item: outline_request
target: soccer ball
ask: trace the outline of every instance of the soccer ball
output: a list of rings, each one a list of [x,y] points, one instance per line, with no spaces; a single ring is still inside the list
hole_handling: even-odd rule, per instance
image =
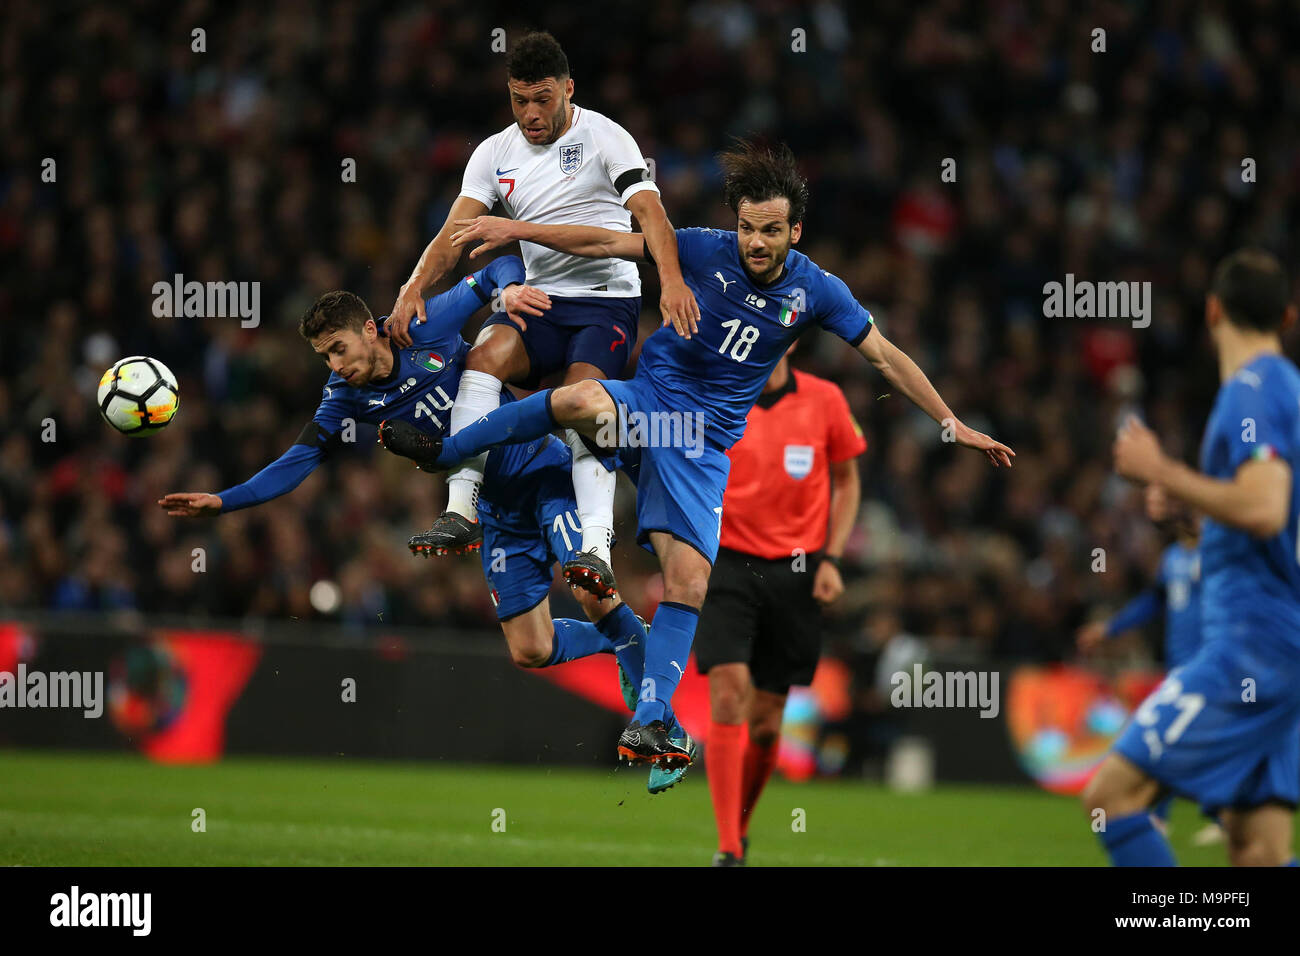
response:
[[[146,356],[132,356],[120,360],[104,373],[99,382],[97,396],[99,410],[105,421],[118,431],[130,437],[139,437],[151,434],[165,427],[173,418],[178,408],[179,398],[176,378],[162,362]]]

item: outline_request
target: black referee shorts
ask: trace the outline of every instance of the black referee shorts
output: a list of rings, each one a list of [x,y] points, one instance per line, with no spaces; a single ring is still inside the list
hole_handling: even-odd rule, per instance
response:
[[[822,609],[812,596],[814,576],[821,558],[820,554],[808,555],[805,571],[792,570],[793,557],[768,560],[720,547],[699,619],[693,647],[699,672],[706,673],[715,666],[731,663],[747,663],[756,688],[785,695],[791,686],[811,683],[821,651]]]

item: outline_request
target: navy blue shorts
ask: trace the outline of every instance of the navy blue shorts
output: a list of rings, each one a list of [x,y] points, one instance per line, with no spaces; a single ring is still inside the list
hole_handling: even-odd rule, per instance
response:
[[[520,331],[530,362],[529,377],[518,385],[534,389],[542,379],[577,362],[589,363],[599,368],[607,378],[621,378],[637,337],[640,297],[565,297],[551,296],[552,307],[541,316],[526,316],[527,329]],[[483,328],[503,323],[519,328],[504,312],[494,312],[483,322]]]

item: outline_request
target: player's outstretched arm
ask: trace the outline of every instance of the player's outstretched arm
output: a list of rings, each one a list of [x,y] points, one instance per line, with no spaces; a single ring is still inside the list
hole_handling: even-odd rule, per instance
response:
[[[657,267],[660,279],[660,306],[664,326],[671,324],[679,335],[687,338],[698,332],[699,309],[693,294],[687,286],[681,272],[676,233],[668,219],[657,191],[641,191],[629,197],[626,205],[641,227],[645,245]]]
[[[880,371],[888,381],[934,420],[946,428],[952,428],[953,440],[962,445],[982,451],[995,467],[1002,466],[1010,467],[1016,452],[988,436],[964,425],[953,413],[918,366],[903,352],[886,339],[877,329],[873,329],[858,346],[858,351]]]
[[[1152,587],[1142,592],[1107,621],[1094,621],[1080,627],[1076,634],[1076,645],[1081,652],[1089,652],[1107,640],[1127,631],[1144,626],[1164,612],[1166,597],[1163,587]]]
[[[389,335],[399,348],[406,348],[412,344],[408,329],[413,318],[422,323],[426,320],[424,290],[436,283],[459,262],[461,251],[452,247],[451,236],[455,229],[455,220],[482,215],[490,210],[481,200],[462,195],[455,200],[441,229],[421,255],[407,282],[402,286],[398,297],[390,313],[387,328]]]
[[[469,254],[472,259],[487,251],[517,241],[528,241],[568,254],[589,258],[617,258],[638,261],[644,258],[645,238],[642,233],[624,233],[597,227],[573,225],[546,225],[483,215],[472,218],[463,218],[455,223],[461,228],[450,238],[454,250],[479,239],[482,243]]]
[[[310,474],[323,459],[323,442],[312,445],[301,442],[293,445],[281,456],[247,481],[217,494],[203,493],[170,493],[159,499],[158,503],[168,515],[188,517],[211,516],[260,504],[292,491]],[[314,421],[304,431],[304,436],[310,430],[314,436],[319,434]]]
[[[1134,417],[1130,417],[1121,428],[1113,447],[1116,471],[1125,478],[1161,486],[1166,493],[1214,520],[1262,538],[1272,537],[1286,528],[1293,476],[1289,464],[1278,458],[1255,458],[1244,461],[1230,480],[1212,478],[1164,454],[1154,433]]]

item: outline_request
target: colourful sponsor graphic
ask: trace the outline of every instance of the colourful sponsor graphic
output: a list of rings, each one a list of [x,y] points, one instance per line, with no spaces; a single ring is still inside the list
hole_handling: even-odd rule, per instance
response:
[[[810,687],[792,687],[787,699],[778,749],[777,769],[789,780],[800,781],[817,776],[839,775],[848,756],[849,742],[843,735],[822,733],[824,725],[844,720],[851,711],[851,671],[845,663],[831,658],[821,658]]]
[[[441,372],[445,365],[442,355],[436,352],[430,351],[420,360],[420,364],[425,368],[432,372]]]
[[[261,654],[260,646],[236,635],[196,631],[166,631],[150,644],[133,646],[114,662],[110,670],[109,712],[118,729],[152,759],[166,763],[210,762],[219,759],[224,750],[227,715],[254,671]]]
[[[1072,794],[1080,792],[1125,725],[1131,713],[1164,676],[1156,671],[1124,671],[1112,677],[1069,666],[1049,667],[1023,666],[1013,672],[1007,687],[1006,715],[1012,743],[1022,768],[1043,787],[1054,792]]]

